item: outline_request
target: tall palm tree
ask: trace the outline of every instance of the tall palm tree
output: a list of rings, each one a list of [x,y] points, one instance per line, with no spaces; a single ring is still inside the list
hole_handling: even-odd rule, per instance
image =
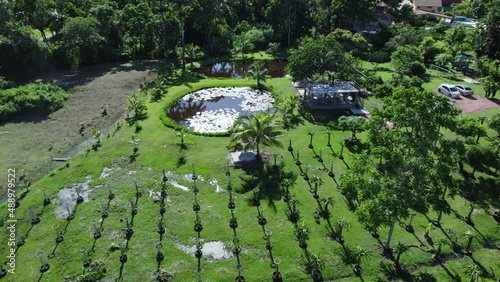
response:
[[[258,161],[260,158],[260,145],[273,146],[282,148],[283,146],[281,142],[276,138],[283,133],[279,129],[278,123],[276,118],[276,114],[272,112],[268,109],[267,111],[260,113],[254,113],[249,116],[242,116],[235,121],[232,129],[238,132],[232,133],[230,147],[234,147],[238,142],[242,141],[244,144],[244,150],[246,151],[252,149],[256,149],[256,157]]]
[[[255,80],[257,81],[257,85],[260,90],[262,86],[260,82],[262,81],[265,82],[267,78],[271,77],[268,74],[268,69],[264,68],[263,64],[260,62],[256,62],[251,65],[249,71],[248,70],[249,76],[250,76]]]

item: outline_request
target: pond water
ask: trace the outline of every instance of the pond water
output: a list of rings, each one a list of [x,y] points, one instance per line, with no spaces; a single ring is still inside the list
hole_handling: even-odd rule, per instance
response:
[[[256,90],[249,87],[227,87],[223,88],[210,88],[191,93],[187,95],[167,109],[166,113],[169,118],[187,128],[197,132],[206,133],[227,132],[239,116],[251,114],[253,112],[263,111],[273,107],[274,100],[270,92]]]
[[[209,77],[241,78],[245,78],[247,74],[249,67],[251,63],[239,61],[233,61],[229,62],[219,62],[212,64],[205,65],[200,67],[199,72]],[[287,61],[269,60],[267,61],[262,61],[264,68],[268,69],[268,74],[272,77],[282,77],[286,75],[286,70]]]

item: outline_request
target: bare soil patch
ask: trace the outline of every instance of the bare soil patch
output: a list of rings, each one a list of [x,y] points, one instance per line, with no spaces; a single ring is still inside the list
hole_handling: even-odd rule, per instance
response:
[[[453,104],[461,109],[463,114],[482,111],[493,108],[500,108],[500,100],[496,99],[488,99],[482,96],[474,95],[466,97],[462,96],[458,99],[453,99],[446,96]],[[436,91],[435,90],[435,94],[442,95]]]
[[[126,97],[136,91],[145,80],[153,77],[150,71],[154,62],[144,61],[135,61],[121,64],[109,64],[83,69],[76,73],[68,71],[60,71],[43,74],[40,79],[45,82],[50,82],[60,86],[67,90],[70,96],[61,109],[47,116],[37,115],[23,116],[7,122],[0,122],[0,142],[2,146],[0,150],[0,171],[6,172],[8,168],[16,168],[18,178],[25,174],[27,179],[32,181],[38,179],[56,165],[51,158],[64,156],[78,145],[91,137],[93,131],[100,130],[110,126],[125,114]],[[0,178],[0,197],[6,193],[6,173],[1,173]],[[87,127],[83,136],[79,132],[81,122],[87,122]],[[103,117],[101,107],[103,103],[108,104],[107,115]]]

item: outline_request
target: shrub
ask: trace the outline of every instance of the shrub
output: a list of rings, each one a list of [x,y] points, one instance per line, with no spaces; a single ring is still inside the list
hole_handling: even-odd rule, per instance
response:
[[[55,85],[39,83],[31,83],[29,84],[4,90],[0,90],[0,117],[10,117],[25,113],[35,112],[40,112],[47,114],[55,111],[62,107],[64,102],[68,98],[68,94],[61,88]]]

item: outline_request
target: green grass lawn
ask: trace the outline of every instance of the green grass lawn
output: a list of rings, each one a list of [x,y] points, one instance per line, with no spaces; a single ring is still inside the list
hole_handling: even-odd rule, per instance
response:
[[[74,281],[76,276],[86,273],[82,265],[84,256],[78,250],[83,246],[88,248],[88,258],[104,263],[106,270],[104,281],[113,281],[122,273],[123,281],[149,280],[157,270],[155,242],[161,236],[156,232],[160,206],[150,196],[150,191],[160,192],[163,169],[180,176],[176,181],[190,190],[185,191],[171,184],[167,185],[168,197],[164,219],[167,231],[163,236],[162,247],[165,257],[159,266],[173,275],[173,281],[196,281],[197,260],[179,249],[180,245],[194,246],[197,234],[193,229],[195,214],[192,209],[194,198],[192,191],[193,182],[188,180],[192,172],[191,164],[195,164],[196,173],[201,178],[196,182],[199,189],[200,218],[204,228],[201,235],[203,242],[222,241],[230,253],[233,232],[228,225],[231,216],[227,206],[228,200],[226,166],[229,138],[186,135],[184,149],[174,129],[165,127],[160,118],[164,113],[164,105],[198,89],[210,87],[237,86],[254,86],[256,82],[249,80],[211,79],[192,78],[187,75],[171,78],[172,86],[162,101],[149,104],[148,118],[140,122],[143,129],[136,134],[134,126],[123,125],[121,129],[112,131],[102,138],[102,146],[96,151],[84,150],[71,159],[68,166],[62,165],[31,186],[29,192],[20,190],[21,204],[15,211],[17,229],[27,242],[16,251],[16,275],[9,274],[3,281]],[[344,233],[345,243],[348,247],[362,246],[368,253],[367,260],[362,263],[364,281],[387,280],[381,271],[381,263],[389,263],[380,254],[380,245],[348,209],[343,197],[334,182],[314,156],[321,148],[325,167],[332,165],[338,179],[347,166],[336,157],[341,143],[350,133],[330,130],[321,124],[313,123],[303,119],[301,124],[280,136],[285,148],[266,149],[284,158],[284,172],[297,176],[296,184],[290,191],[300,201],[301,221],[311,229],[308,252],[318,255],[325,264],[323,271],[324,279],[339,281],[359,281],[350,268],[342,263],[339,255],[341,246],[326,236],[325,222],[315,223],[313,216],[316,203],[286,147],[290,137],[295,152],[300,151],[301,168],[311,176],[320,176],[324,183],[319,189],[319,195],[334,197],[332,222],[344,217],[352,226]],[[303,254],[293,236],[293,225],[287,219],[285,213],[286,204],[282,201],[279,187],[265,184],[277,174],[269,167],[252,171],[231,169],[231,182],[235,190],[236,215],[239,225],[237,231],[242,249],[241,263],[244,267],[242,273],[248,281],[269,281],[273,270],[269,255],[264,246],[263,232],[257,221],[257,208],[249,204],[253,196],[252,188],[260,186],[263,211],[268,223],[264,228],[272,230],[273,257],[281,259],[280,269],[285,281],[313,281],[301,266]],[[498,241],[498,226],[492,218],[478,209],[472,217],[477,229],[483,235],[473,242],[474,258],[496,274],[500,272],[500,265],[494,261],[499,255],[498,249],[484,247],[484,241]],[[57,207],[61,205],[56,199],[62,188],[69,188],[89,180],[91,191],[84,203],[77,205],[74,219],[70,221],[56,218]],[[444,269],[432,263],[430,254],[416,248],[403,254],[401,261],[413,274],[424,270],[441,282],[449,279]],[[204,270],[200,277],[204,281],[232,281],[236,275],[236,258],[209,262],[204,254],[201,265]],[[427,222],[424,216],[418,214],[414,220],[416,238],[397,225],[394,234],[394,243],[417,244],[422,240]],[[124,218],[133,219],[134,234],[128,243],[128,261],[121,267],[119,250],[111,251],[112,244],[125,244]],[[108,184],[117,196],[109,202],[109,215],[102,223],[102,237],[94,242],[92,222],[101,218],[100,203],[108,203]],[[466,279],[464,268],[473,261],[469,258],[456,258],[446,245],[443,250],[447,256],[445,266]],[[274,78],[266,83],[278,100],[294,90],[288,78]],[[444,215],[443,230],[450,230],[458,237],[471,227],[452,215]],[[461,216],[466,214],[466,201],[457,197],[449,203]],[[7,244],[10,233],[4,226],[0,239],[4,244],[0,251],[2,258],[10,254]],[[135,200],[135,183],[142,194],[138,199],[138,214],[132,218],[129,200]],[[44,261],[50,264],[50,270],[43,275],[39,273],[40,260],[35,256],[39,252],[44,252]],[[133,147],[129,142],[133,136],[140,138],[138,156],[132,162]],[[59,225],[64,234],[64,241],[56,245],[54,225]],[[42,221],[33,226],[28,211],[32,206]],[[447,236],[440,229],[433,229],[429,234],[436,241]],[[7,202],[0,205],[0,218],[7,218]],[[309,139],[308,132],[314,132],[314,152],[308,148]],[[345,150],[345,160],[348,165],[357,155]],[[43,208],[43,191],[54,201]],[[328,132],[332,132],[332,149],[326,147]],[[380,239],[385,240],[387,229],[382,229]],[[223,189],[218,193],[214,180]],[[367,137],[363,134],[359,134],[360,140]],[[110,169],[109,175],[102,174]]]

